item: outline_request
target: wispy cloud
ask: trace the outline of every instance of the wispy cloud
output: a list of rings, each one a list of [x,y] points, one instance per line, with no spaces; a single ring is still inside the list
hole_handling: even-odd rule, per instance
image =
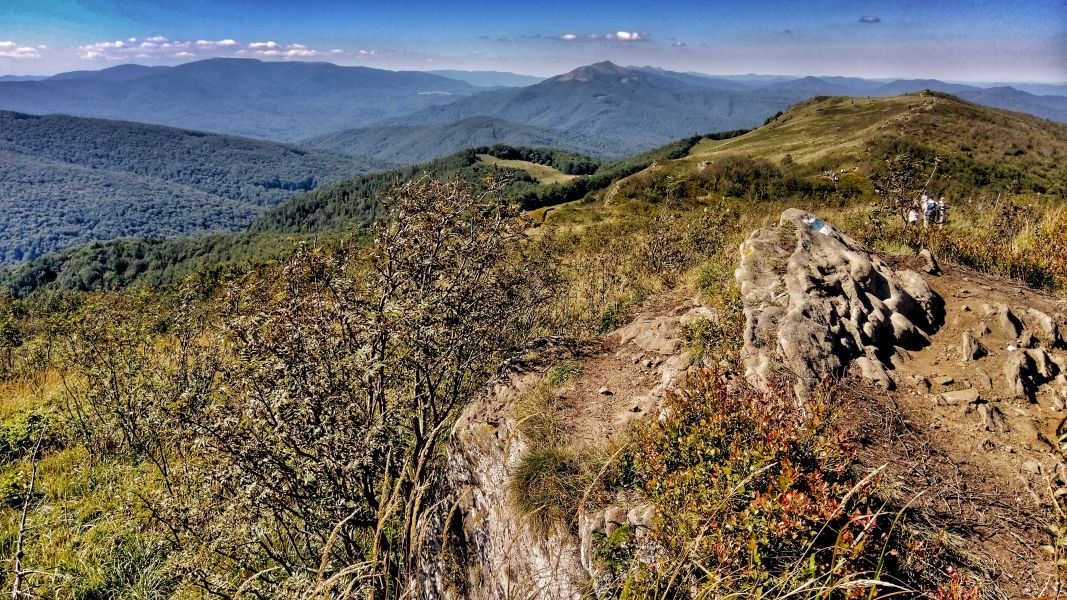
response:
[[[8,40],[0,40],[0,59],[34,59],[41,58],[40,50],[46,49],[46,46],[41,45],[34,47],[20,44],[14,41]]]
[[[880,23],[881,21],[880,17],[871,15],[864,15],[859,20],[860,23],[869,24]]]
[[[649,34],[647,33],[632,31],[618,31],[613,33],[603,34],[595,34],[579,35],[572,33],[565,33],[555,38],[557,41],[566,42],[643,42],[649,40]]]
[[[344,50],[336,49],[325,51],[315,49],[300,43],[283,44],[275,41],[257,41],[245,44],[231,38],[212,40],[203,39],[183,41],[157,35],[141,39],[133,36],[124,40],[104,41],[77,47],[81,59],[97,61],[119,61],[135,59],[160,60],[217,57],[250,57],[292,59],[331,55],[336,56],[345,54]],[[0,45],[0,53],[5,49]]]

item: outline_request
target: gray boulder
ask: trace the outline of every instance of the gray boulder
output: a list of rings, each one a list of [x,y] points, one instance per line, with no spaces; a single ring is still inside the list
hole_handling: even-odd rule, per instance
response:
[[[777,370],[797,376],[797,392],[802,398],[825,376],[836,378],[845,374],[853,362],[860,375],[882,386],[891,387],[889,359],[899,347],[912,350],[925,346],[943,318],[943,301],[916,271],[895,271],[863,245],[806,212],[794,208],[783,212],[778,225],[755,230],[741,246],[741,260],[735,276],[741,287],[746,320],[744,354],[747,376],[758,385],[765,385]]]

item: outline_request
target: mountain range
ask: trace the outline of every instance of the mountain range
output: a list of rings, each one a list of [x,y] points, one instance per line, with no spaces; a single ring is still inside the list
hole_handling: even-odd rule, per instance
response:
[[[371,124],[482,91],[466,82],[422,72],[397,72],[361,67],[345,67],[323,62],[267,62],[251,59],[209,59],[166,68],[123,65],[99,71],[84,71],[60,74],[44,80],[0,82],[0,109],[37,114],[59,113],[77,116],[123,119],[183,128],[286,141]]]
[[[847,77],[718,76],[648,67],[622,67],[609,62],[594,63],[545,80],[508,73],[466,71],[398,72],[361,67],[343,67],[323,62],[264,62],[252,59],[211,59],[170,67],[122,65],[98,71],[74,71],[35,81],[0,81],[0,109],[37,114],[55,113],[129,120],[282,141],[308,140],[309,146],[339,149],[354,155],[381,153],[386,163],[411,163],[458,150],[466,139],[471,145],[501,142],[528,145],[547,143],[609,159],[683,137],[715,131],[754,127],[797,102],[816,96],[888,96],[928,89],[950,93],[974,102],[1067,122],[1067,96],[1057,95],[1063,86],[1029,88],[1050,93],[1042,96],[1003,85],[990,88],[924,79],[886,81]],[[457,143],[449,143],[441,137],[444,131]]]

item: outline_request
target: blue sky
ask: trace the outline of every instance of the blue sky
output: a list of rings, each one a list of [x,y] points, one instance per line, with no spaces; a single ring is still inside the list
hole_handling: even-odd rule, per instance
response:
[[[876,77],[931,77],[961,81],[1067,81],[1067,0],[1037,0],[1010,2],[941,0],[882,2],[855,0],[787,0],[632,2],[600,0],[411,2],[239,0],[0,0],[0,73],[45,74],[74,69],[95,69],[122,63],[171,64],[218,56],[244,56],[275,60],[318,60],[393,69],[491,69],[549,75],[600,60],[720,74],[846,75]]]

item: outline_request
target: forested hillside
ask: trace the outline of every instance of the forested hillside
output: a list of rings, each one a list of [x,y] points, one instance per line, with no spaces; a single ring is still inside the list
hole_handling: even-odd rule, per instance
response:
[[[120,288],[136,284],[170,284],[185,275],[214,264],[227,264],[285,254],[309,236],[321,238],[364,227],[382,213],[381,194],[403,182],[426,175],[444,178],[462,177],[473,182],[490,175],[510,177],[507,192],[510,199],[530,209],[583,198],[659,160],[683,157],[701,138],[690,138],[620,161],[604,164],[584,156],[552,149],[518,148],[500,145],[470,149],[428,163],[358,176],[299,196],[261,215],[250,225],[248,234],[220,234],[172,240],[125,239],[91,244],[45,255],[0,273],[0,286],[21,297],[41,288],[83,290]],[[479,154],[543,164],[578,176],[564,183],[544,186],[522,169],[499,168],[482,161]],[[720,139],[744,133],[740,131],[707,136]]]
[[[0,151],[5,169],[0,169],[0,196],[6,216],[0,228],[0,264],[11,264],[74,244],[132,236],[169,237],[214,231],[243,229],[258,213],[295,195],[372,168],[374,161],[320,151],[311,151],[275,143],[134,123],[62,116],[36,116],[0,111]]]
[[[606,159],[617,159],[644,149],[620,138],[585,135],[542,127],[519,124],[491,117],[475,116],[454,122],[432,125],[395,125],[346,130],[314,137],[300,142],[305,147],[339,152],[356,156],[372,156],[378,160],[391,162],[399,165],[424,162],[468,148],[501,144],[519,147],[552,147]]]

